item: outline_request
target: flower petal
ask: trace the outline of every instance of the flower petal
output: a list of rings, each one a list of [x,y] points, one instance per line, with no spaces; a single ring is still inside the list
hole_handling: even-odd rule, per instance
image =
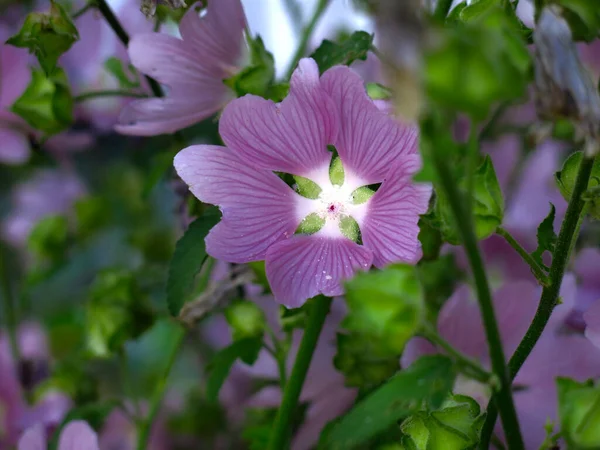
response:
[[[219,130],[224,142],[246,162],[260,168],[304,176],[329,163],[331,156],[326,146],[334,141],[337,134],[338,121],[334,105],[320,86],[318,68],[312,59],[302,59],[291,79],[289,95],[281,103],[277,104],[257,96],[247,95],[229,103],[223,112],[220,122]]]
[[[430,185],[412,183],[412,176],[420,167],[420,155],[406,155],[388,172],[388,177],[370,200],[367,206],[365,217],[360,226],[364,245],[373,251],[375,266],[382,267],[388,264],[401,261],[415,264],[421,256],[420,245],[418,238],[419,229],[418,225],[419,215],[427,211],[432,189]]]
[[[334,143],[345,167],[368,184],[382,182],[388,172],[390,167],[399,155],[417,153],[417,127],[404,125],[381,111],[367,95],[363,81],[360,76],[347,67],[337,66],[324,73],[321,79],[321,83],[325,90],[333,99],[341,119],[338,138]]]
[[[30,143],[26,134],[18,130],[9,129],[0,127],[0,163],[11,164],[22,164],[28,160],[30,152]]]
[[[585,336],[596,346],[600,349],[600,301],[596,301],[583,315],[586,325],[585,332]]]
[[[292,235],[303,218],[296,215],[296,204],[307,200],[297,194],[272,172],[260,170],[250,167],[237,158],[229,148],[205,145],[187,147],[176,155],[174,165],[179,175],[189,186],[193,194],[202,201],[219,205],[224,216],[219,224],[211,230],[206,239],[208,253],[218,259],[239,263],[264,259],[268,247],[280,240]]]
[[[46,439],[44,427],[41,423],[37,423],[27,429],[20,439],[18,443],[18,450],[46,450]]]
[[[371,265],[373,256],[370,250],[345,238],[333,239],[313,236],[301,236],[297,235],[282,241],[270,247],[267,252],[266,259],[266,273],[276,301],[292,309],[301,306],[306,300],[319,294],[323,294],[327,296],[343,295],[342,281],[351,277],[359,270],[367,270]]]
[[[84,421],[76,420],[67,424],[60,435],[58,450],[98,450],[99,448],[97,435],[89,425]]]
[[[243,46],[243,31],[246,25],[246,20],[243,8],[240,0],[221,0],[208,3],[206,14],[201,19],[193,4],[181,20],[179,28],[183,39],[187,47],[198,53],[205,65],[220,68],[227,66],[235,66],[240,59]]]

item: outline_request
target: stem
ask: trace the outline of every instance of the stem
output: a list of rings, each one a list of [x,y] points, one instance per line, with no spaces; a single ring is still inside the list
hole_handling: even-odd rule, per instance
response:
[[[283,450],[289,435],[291,422],[297,408],[298,401],[302,388],[317,342],[325,321],[326,317],[329,312],[332,299],[328,297],[319,296],[314,299],[310,309],[310,313],[305,331],[296,358],[291,374],[284,391],[281,405],[277,415],[271,436],[269,441],[268,450]]]
[[[101,97],[108,97],[113,96],[126,97],[145,98],[149,97],[143,93],[138,93],[125,90],[120,90],[104,90],[85,92],[74,97],[74,102],[82,102],[91,99]]]
[[[290,65],[286,73],[286,79],[290,78],[298,62],[303,57],[310,38],[319,20],[330,2],[330,0],[319,0],[316,8],[309,22],[304,29],[301,36],[300,42],[290,63]]]
[[[95,5],[104,17],[117,36],[127,48],[129,41],[129,36],[105,0],[95,0]],[[145,75],[153,93],[157,97],[162,97],[163,93],[161,88],[157,81],[150,77]]]
[[[6,323],[11,351],[12,357],[17,369],[21,358],[17,332],[17,313],[15,308],[15,304],[10,273],[9,275],[7,252],[3,245],[0,242],[0,282],[2,286],[2,304],[3,310],[6,316]]]
[[[95,5],[93,1],[88,1],[85,6],[84,6],[80,9],[74,13],[71,16],[73,20],[77,19],[91,9],[95,7]]]
[[[472,374],[476,380],[485,383],[489,382],[491,375],[477,363],[454,347],[437,333],[433,328],[427,326],[422,332],[422,336],[438,346],[444,350],[462,366],[470,369],[469,374]]]
[[[578,172],[576,181],[557,240],[556,246],[553,254],[548,283],[543,289],[536,313],[526,333],[509,362],[510,378],[514,378],[539,339],[550,318],[552,312],[557,303],[564,274],[569,258],[573,240],[577,239],[581,215],[585,206],[585,202],[582,197],[588,186],[592,169],[594,162],[594,158],[584,158],[581,163]],[[482,430],[480,448],[487,449],[497,414],[495,403],[491,401],[488,406],[486,421]]]
[[[488,344],[492,368],[500,383],[497,395],[501,417],[507,440],[509,449],[518,450],[524,449],[523,442],[512,396],[510,380],[504,356],[501,340],[493,306],[489,285],[475,235],[471,211],[464,211],[462,197],[453,178],[445,157],[444,149],[434,145],[432,149],[432,156],[439,176],[440,182],[446,194],[451,207],[458,230],[464,244],[465,250],[474,276],[480,307]]]
[[[537,280],[545,287],[548,283],[548,278],[546,274],[539,264],[534,260],[532,256],[528,253],[508,231],[502,227],[497,227],[496,233],[504,238],[517,252],[530,267]]]
[[[149,411],[145,419],[140,422],[139,427],[136,450],[146,450],[153,423],[156,416],[159,410],[167,387],[170,374],[184,341],[186,334],[184,327],[179,327],[170,353],[169,353],[166,367],[162,377],[156,386],[150,402],[150,406]]]
[[[444,22],[450,10],[450,8],[452,4],[452,0],[438,0],[434,13],[434,17]]]

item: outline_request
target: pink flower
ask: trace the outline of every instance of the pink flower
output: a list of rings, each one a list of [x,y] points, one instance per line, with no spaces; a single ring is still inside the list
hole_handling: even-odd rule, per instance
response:
[[[548,419],[557,420],[557,396],[555,384],[556,377],[563,376],[583,380],[600,375],[600,353],[581,335],[561,333],[561,327],[575,300],[576,288],[574,276],[566,275],[561,291],[562,304],[556,308],[544,333],[514,380],[514,385],[520,388],[513,393],[526,448],[538,448],[545,437],[544,425]],[[486,367],[490,366],[487,345],[478,306],[467,286],[461,286],[443,307],[438,318],[438,332],[456,348]],[[506,284],[494,293],[494,303],[505,353],[510,356],[517,347],[533,318],[542,289],[531,282],[519,281]],[[460,376],[455,386],[455,392],[472,396],[485,407],[490,395],[489,388]],[[433,351],[431,344],[421,338],[415,338],[409,342],[403,358],[403,366],[409,364],[418,356]]]
[[[65,426],[60,435],[58,446],[58,450],[99,450],[98,441],[96,434],[86,422],[77,420],[71,422]],[[46,439],[46,434],[43,426],[36,424],[28,429],[21,438],[18,445],[18,450],[46,450],[47,446]]]
[[[334,297],[343,293],[341,282],[360,270],[366,270],[373,264],[379,268],[397,261],[416,262],[420,256],[417,222],[420,214],[426,211],[431,191],[430,186],[412,184],[412,175],[419,169],[420,159],[417,153],[417,132],[414,127],[404,126],[378,110],[366,93],[361,78],[346,67],[333,67],[320,78],[316,63],[311,59],[303,59],[292,76],[289,96],[279,104],[251,95],[232,101],[224,110],[220,123],[220,133],[227,147],[201,145],[185,148],[175,157],[175,169],[200,201],[219,205],[224,217],[206,238],[207,252],[216,258],[237,263],[266,259],[266,271],[276,300],[289,307],[299,307],[307,299],[320,293]],[[322,189],[317,199],[308,199],[298,194],[273,172],[283,172],[310,179]],[[335,144],[346,174],[342,186],[332,184],[329,175],[331,154],[327,149],[328,144]],[[322,229],[313,235],[294,235],[302,221],[310,214],[317,214],[324,222]],[[340,229],[340,221],[348,215],[359,225],[363,246],[346,237]],[[377,192],[364,203],[354,204],[353,194],[357,188],[382,182]]]
[[[243,53],[243,36],[246,20],[240,0],[220,0],[209,2],[205,17],[199,17],[195,7],[191,7],[180,22],[181,39],[160,33],[144,33],[133,36],[128,49],[132,63],[137,69],[170,88],[166,97],[132,101],[122,112],[115,130],[124,134],[148,136],[174,132],[205,119],[221,109],[232,97],[232,93],[222,81],[237,71],[237,65]]]

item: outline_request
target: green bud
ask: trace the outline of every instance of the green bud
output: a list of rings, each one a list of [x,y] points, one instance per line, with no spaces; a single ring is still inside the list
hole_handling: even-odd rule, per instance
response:
[[[68,223],[66,217],[62,216],[49,216],[38,222],[31,232],[28,239],[28,248],[39,257],[49,259],[55,261],[62,258],[66,250],[68,238]]]
[[[226,319],[232,330],[233,338],[235,341],[247,338],[259,337],[263,335],[265,329],[266,321],[263,311],[254,303],[249,301],[242,301],[231,304],[224,312]]]
[[[558,377],[557,381],[559,412],[562,433],[570,448],[581,450],[590,450],[600,448],[600,386],[594,386],[592,382],[580,383],[571,379]]]
[[[12,111],[20,116],[31,126],[49,135],[58,133],[68,128],[73,121],[73,100],[66,74],[62,68],[56,68],[48,78],[42,71],[32,69],[32,78],[27,88],[11,107]]]
[[[23,25],[18,33],[7,40],[7,44],[22,48],[27,48],[31,53],[35,54],[46,75],[51,75],[55,68],[59,57],[68,50],[79,37],[77,29],[71,20],[69,15],[59,3],[51,1],[50,11],[43,13],[35,12],[28,14]]]

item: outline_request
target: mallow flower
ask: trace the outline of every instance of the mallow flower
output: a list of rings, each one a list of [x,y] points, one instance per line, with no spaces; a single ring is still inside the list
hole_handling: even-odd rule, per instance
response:
[[[77,420],[68,423],[61,432],[59,439],[57,450],[99,450],[98,440],[96,434],[90,426],[84,421]],[[19,441],[18,450],[47,450],[47,439],[44,427],[40,424],[36,424],[28,429],[23,435]]]
[[[175,158],[175,168],[197,198],[204,202],[219,205],[224,217],[206,236],[206,251],[215,258],[234,263],[265,260],[267,276],[276,300],[289,307],[299,307],[307,299],[321,293],[330,297],[343,294],[342,280],[352,277],[355,272],[396,262],[415,263],[420,257],[417,220],[427,209],[432,187],[413,183],[411,178],[420,168],[416,127],[403,125],[378,109],[367,95],[362,79],[348,67],[332,67],[320,77],[317,65],[312,59],[302,59],[291,78],[289,94],[279,105],[251,94],[230,102],[222,113],[218,129],[227,147],[198,145],[185,148]],[[289,186],[277,173],[294,175],[301,195]],[[333,158],[327,146],[334,146],[339,158]]]
[[[233,92],[222,82],[237,71],[244,52],[243,35],[246,24],[246,19],[240,0],[209,1],[205,15],[201,18],[193,5],[181,20],[179,27],[181,38],[159,33],[143,33],[134,35],[130,40],[128,51],[132,64],[141,72],[154,78],[169,89],[165,97],[136,100],[128,104],[122,111],[115,129],[122,134],[149,136],[173,132],[203,120],[221,109],[233,96]]]

